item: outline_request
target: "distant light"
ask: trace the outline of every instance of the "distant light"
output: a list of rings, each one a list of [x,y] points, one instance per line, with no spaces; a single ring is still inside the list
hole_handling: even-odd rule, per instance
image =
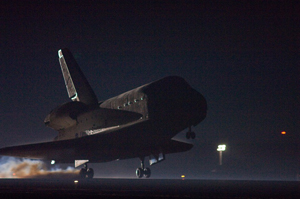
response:
[[[287,133],[284,131],[282,131],[281,134],[284,135]]]
[[[13,173],[13,177],[14,176],[17,174]]]
[[[78,180],[75,180],[74,183],[77,184],[78,182]]]
[[[185,178],[185,175],[181,175],[181,178]]]
[[[55,160],[51,160],[51,165],[55,164]]]
[[[226,145],[218,145],[217,151],[225,151],[226,149]]]

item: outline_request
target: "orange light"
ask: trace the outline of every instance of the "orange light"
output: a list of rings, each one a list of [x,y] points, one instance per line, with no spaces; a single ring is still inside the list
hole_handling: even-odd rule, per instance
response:
[[[284,135],[287,133],[284,131],[282,131],[281,134]]]
[[[15,176],[15,173],[13,173],[13,176]]]

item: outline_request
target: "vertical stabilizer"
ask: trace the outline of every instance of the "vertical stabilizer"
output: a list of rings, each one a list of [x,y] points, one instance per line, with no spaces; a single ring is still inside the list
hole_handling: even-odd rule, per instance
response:
[[[87,80],[78,65],[70,51],[67,49],[62,49],[58,51],[59,60],[66,87],[68,94],[69,98],[73,101],[80,101],[86,104],[90,105],[94,104],[95,105],[99,104],[96,96]]]

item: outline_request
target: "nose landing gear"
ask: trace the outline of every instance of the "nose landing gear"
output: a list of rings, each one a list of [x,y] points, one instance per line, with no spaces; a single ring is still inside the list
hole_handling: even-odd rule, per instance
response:
[[[190,139],[195,139],[196,135],[194,131],[193,133],[191,130],[191,126],[189,126],[189,129],[187,133],[186,134],[186,138],[188,139],[192,138]]]
[[[141,167],[136,169],[136,176],[139,178],[145,177],[148,178],[151,176],[151,170],[149,168],[145,168],[144,165],[144,157],[139,159],[141,160]]]
[[[88,168],[87,163],[85,163],[83,169],[82,167],[79,174],[81,178],[90,179],[92,179],[94,175],[94,170],[92,168]]]

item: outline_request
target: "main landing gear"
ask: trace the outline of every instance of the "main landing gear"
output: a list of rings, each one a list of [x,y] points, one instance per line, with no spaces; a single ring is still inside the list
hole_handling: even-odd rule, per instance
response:
[[[139,178],[144,177],[149,178],[151,175],[151,170],[148,168],[144,168],[144,157],[139,159],[142,161],[141,162],[141,168],[137,168],[136,171],[136,176]]]
[[[186,138],[188,139],[192,138],[190,139],[195,139],[196,135],[194,131],[193,133],[191,130],[191,126],[189,126],[189,129],[187,133],[186,134]]]
[[[85,163],[83,169],[82,167],[79,174],[81,178],[90,179],[92,179],[94,175],[94,172],[92,168],[88,168],[87,163]]]

